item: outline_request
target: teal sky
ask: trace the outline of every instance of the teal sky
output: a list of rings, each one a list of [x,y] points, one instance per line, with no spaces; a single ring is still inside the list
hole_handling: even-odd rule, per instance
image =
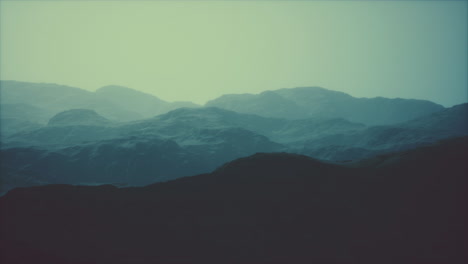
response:
[[[225,93],[256,93],[266,90],[304,86],[317,86],[345,92],[358,97],[372,97],[376,96],[427,99],[448,106],[465,102],[468,98],[467,86],[468,58],[467,15],[468,5],[466,1],[283,1],[133,1],[2,1],[0,8],[0,79],[7,80],[59,83],[91,90],[110,84],[122,85],[153,94],[167,101],[186,100],[202,103]]]

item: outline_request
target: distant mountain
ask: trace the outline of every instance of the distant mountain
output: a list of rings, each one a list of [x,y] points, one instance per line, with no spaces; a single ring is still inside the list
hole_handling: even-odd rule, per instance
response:
[[[342,131],[362,129],[362,125],[350,123],[343,120],[314,120],[292,121],[282,119],[266,118],[254,115],[243,114],[216,108],[182,108],[150,119],[105,126],[101,116],[90,110],[72,110],[60,113],[49,121],[49,125],[32,131],[21,132],[6,138],[1,155],[4,165],[2,173],[12,184],[5,184],[4,190],[17,186],[28,186],[23,179],[35,177],[34,182],[51,183],[108,183],[119,182],[134,185],[166,180],[193,174],[208,172],[228,161],[258,152],[286,151],[288,147],[281,142],[294,142],[300,139],[309,139]],[[168,144],[174,147],[170,151],[160,146]],[[278,141],[271,141],[269,137],[274,137]],[[147,175],[158,175],[151,178]]]
[[[94,110],[84,109],[71,109],[57,114],[48,121],[48,126],[73,126],[77,125],[94,126],[106,126],[111,124],[112,122],[96,113]]]
[[[98,114],[110,120],[123,122],[147,118],[164,113],[177,108],[184,107],[199,107],[195,104],[190,102],[177,102],[171,103],[161,100],[156,97],[128,88],[120,86],[108,86],[100,88],[96,92],[92,92],[77,88],[61,85],[45,83],[33,83],[13,81],[0,81],[0,90],[1,94],[0,103],[3,104],[25,105],[25,110],[19,109],[19,112],[24,112],[33,107],[39,108],[45,113],[33,121],[39,123],[44,122],[49,119],[57,113],[72,109],[88,109],[96,111]],[[37,117],[37,113],[29,113],[28,119],[33,119]]]
[[[324,119],[316,118],[306,118],[308,119],[288,120],[283,127],[277,130],[271,131],[267,133],[273,140],[295,147],[302,147],[304,143],[311,140],[318,139],[331,135],[344,134],[353,134],[368,128],[364,125],[359,123],[354,123],[341,118]]]
[[[277,143],[272,142],[265,137],[243,129],[206,129],[197,131],[192,137],[196,144],[186,145],[180,145],[174,141],[154,136],[137,137],[132,136],[79,144],[65,147],[59,145],[52,149],[43,149],[35,147],[24,147],[3,149],[0,153],[2,181],[0,192],[4,192],[14,187],[35,185],[41,183],[93,184],[112,183],[119,183],[132,186],[147,184],[210,171],[224,163],[239,157],[251,155],[257,152],[273,152],[283,150],[283,146]],[[89,127],[72,127],[78,130],[75,141]],[[103,129],[93,131],[95,137],[105,135],[107,131]],[[44,134],[62,140],[63,136],[57,136],[45,129]],[[65,132],[72,134],[75,130],[71,129]],[[56,127],[63,129],[67,127]]]
[[[111,101],[123,108],[137,112],[144,118],[148,118],[165,113],[178,108],[185,107],[200,107],[192,102],[176,102],[170,103],[162,100],[152,95],[121,86],[112,85],[110,86],[105,86],[100,88],[96,91],[96,95],[101,98]]]
[[[147,119],[124,123],[117,123],[108,128],[102,128],[99,121],[96,121],[96,127],[76,127],[82,123],[68,121],[68,127],[63,126],[59,128],[49,126],[33,131],[15,134],[4,140],[18,142],[19,146],[31,145],[45,147],[60,144],[64,146],[73,145],[78,143],[125,137],[158,137],[173,140],[182,145],[192,145],[216,143],[217,139],[200,136],[200,131],[213,131],[225,129],[245,129],[265,136],[279,143],[294,143],[339,133],[348,133],[364,129],[364,125],[354,123],[341,119],[316,119],[290,120],[274,118],[267,118],[249,114],[243,114],[213,107],[211,108],[181,108],[162,115]],[[65,112],[58,115],[63,115],[70,112]]]
[[[182,108],[175,110],[163,115],[157,116],[151,119],[134,122],[127,125],[123,125],[121,129],[132,135],[150,135],[155,134],[175,140],[180,144],[185,144],[183,139],[191,137],[196,130],[202,129],[241,128],[266,136],[276,142],[283,144],[330,135],[337,133],[347,133],[364,129],[365,125],[353,123],[342,119],[315,119],[291,120],[276,118],[268,118],[250,114],[244,114],[213,107],[195,108]]]
[[[311,117],[304,110],[294,102],[286,99],[273,91],[266,91],[257,95],[249,94],[233,94],[223,95],[216,99],[207,102],[205,106],[210,107],[216,107],[238,112],[241,113],[245,113],[254,114],[266,117],[280,118],[293,119],[297,119]]]
[[[8,166],[4,168],[3,174],[21,178],[37,175],[42,182],[59,183],[81,183],[88,182],[113,183],[111,174],[120,182],[132,184],[141,184],[170,179],[192,174],[207,172],[228,161],[258,152],[284,151],[306,155],[320,159],[336,162],[355,161],[381,154],[409,149],[430,144],[442,139],[468,135],[468,103],[444,110],[412,121],[390,126],[368,127],[341,119],[314,119],[292,120],[269,118],[248,114],[243,114],[216,108],[181,108],[153,118],[109,126],[76,124],[72,122],[64,122],[69,125],[49,126],[8,136],[2,144],[2,158]],[[174,152],[165,153],[159,146],[167,141],[176,146]],[[148,178],[146,174],[157,173],[159,178]],[[159,160],[166,155],[172,162],[163,162]],[[151,161],[145,162],[144,156],[153,157]],[[72,175],[69,179],[61,175]],[[134,165],[127,166],[131,160]],[[86,174],[88,178],[80,180]],[[95,162],[98,156],[100,162]]]
[[[407,122],[401,125],[408,127],[426,129],[437,129],[442,132],[443,131],[447,132],[452,131],[460,133],[459,135],[461,135],[468,131],[468,103],[463,103],[465,104],[456,105],[450,108],[448,108],[442,111],[434,112],[433,114],[421,117]]]
[[[207,102],[205,106],[212,106],[226,109],[242,113],[256,114],[261,116],[291,119],[318,118],[343,118],[352,122],[361,123],[368,125],[386,125],[398,123],[406,121],[444,109],[442,106],[429,101],[408,99],[391,99],[379,97],[375,98],[356,98],[344,93],[329,90],[317,87],[300,87],[289,89],[281,89],[273,91],[266,91],[259,94],[250,94],[224,95],[216,99]]]
[[[142,115],[122,108],[108,100],[96,97],[95,93],[81,89],[62,85],[42,83],[34,83],[11,81],[0,81],[1,103],[16,104],[24,104],[40,108],[44,110],[48,113],[47,119],[60,112],[72,109],[89,109],[94,110],[101,115],[111,120],[124,121],[140,119]]]
[[[94,187],[59,185],[15,189],[0,199],[0,247],[5,263],[72,263],[76,264],[93,263],[232,263],[344,263],[348,264],[399,263],[405,264],[422,263],[465,263],[467,238],[465,234],[468,220],[465,205],[468,191],[466,177],[468,170],[466,159],[468,144],[467,137],[413,150],[382,156],[357,164],[352,168],[323,163],[305,156],[282,153],[258,154],[231,162],[211,173],[138,188],[118,188],[108,185]]]
[[[303,150],[301,153],[313,156],[318,158],[332,160],[362,159],[379,153],[383,153],[408,149],[423,145],[427,145],[442,139],[464,136],[468,135],[468,102],[425,116],[409,121],[395,125],[370,127],[353,133],[330,135],[324,137],[303,142]]]
[[[151,119],[139,121],[122,127],[129,134],[137,136],[150,135],[156,135],[173,140],[183,145],[195,144],[196,129],[209,128],[213,129],[235,127],[246,129],[265,136],[275,142],[283,144],[288,152],[304,154],[317,158],[334,161],[363,159],[377,154],[398,151],[432,143],[442,139],[468,135],[468,103],[450,108],[413,120],[394,125],[367,127],[361,124],[349,122],[343,119],[326,119],[312,118],[296,120],[290,120],[275,118],[267,118],[249,114],[242,114],[217,108],[179,109]]]
[[[43,120],[45,116],[65,106],[70,107],[95,102],[104,110],[114,108],[119,110],[108,113],[130,113],[126,107],[133,107],[139,117],[174,106],[155,97],[123,87],[112,86],[101,88],[95,93],[69,87],[11,82],[1,82],[2,100],[8,100],[4,107],[8,111],[2,111],[1,146],[4,163],[2,170],[12,184],[4,184],[6,190],[15,186],[28,186],[27,182],[54,183],[107,183],[116,181],[133,185],[165,180],[193,174],[207,172],[228,161],[258,152],[283,151],[302,154],[328,161],[354,161],[380,154],[413,148],[447,138],[468,135],[467,120],[467,104],[424,115],[419,112],[422,108],[417,105],[436,105],[428,102],[390,99],[357,99],[345,94],[317,88],[299,88],[265,92],[260,95],[239,95],[250,98],[251,107],[265,110],[271,101],[276,105],[272,113],[300,116],[304,114],[306,118],[300,119],[275,118],[235,112],[214,107],[192,108],[180,108],[154,117],[128,122],[114,122],[96,109],[77,109],[60,112],[52,117],[47,126],[27,120]],[[333,105],[351,105],[359,100],[372,101],[393,102],[391,108],[401,103],[403,107],[399,111],[409,105],[415,106],[411,113],[421,114],[420,118],[392,125],[369,127],[337,117],[339,112]],[[175,151],[167,155],[174,161],[162,162],[161,142],[173,142]],[[128,160],[139,160],[139,154],[154,158],[153,162],[140,161],[137,167],[128,167]],[[155,178],[145,176],[156,171],[159,176]],[[37,96],[34,100],[28,99],[27,94]],[[104,163],[94,163],[97,156]],[[380,113],[371,107],[370,113]],[[114,180],[108,175],[116,175]],[[113,152],[123,153],[116,156]],[[88,175],[86,179],[79,178]]]

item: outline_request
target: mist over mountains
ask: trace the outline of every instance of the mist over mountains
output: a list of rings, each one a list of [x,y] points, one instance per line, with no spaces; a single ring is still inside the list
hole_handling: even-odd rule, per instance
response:
[[[242,113],[256,114],[261,116],[291,119],[316,118],[343,118],[353,122],[363,123],[367,125],[379,125],[392,124],[409,120],[431,113],[442,110],[442,106],[429,101],[409,99],[367,98],[356,98],[344,93],[317,87],[299,87],[301,88],[283,89],[254,94],[225,95],[205,103],[207,107],[216,107]],[[113,85],[101,87],[94,92],[90,92],[82,89],[62,85],[41,83],[31,83],[12,81],[0,81],[2,96],[2,104],[13,105],[22,104],[22,107],[35,107],[36,122],[43,123],[59,112],[72,109],[87,109],[94,110],[99,114],[113,121],[127,121],[148,118],[182,107],[200,107],[199,105],[189,102],[177,102],[169,103],[154,96],[125,87]],[[12,106],[5,108],[5,112],[13,107]]]
[[[197,105],[189,102],[178,102],[170,103],[162,100],[154,96],[121,86],[106,86],[99,89],[95,92],[87,91],[79,88],[62,85],[39,83],[31,83],[12,81],[0,81],[2,99],[1,100],[2,104],[14,105],[21,104],[35,107],[41,110],[40,118],[33,120],[39,123],[43,123],[47,121],[54,115],[60,112],[72,109],[86,109],[93,110],[108,119],[115,121],[128,121],[146,118],[161,114],[180,107],[197,107]]]
[[[121,86],[105,86],[93,92],[61,85],[0,81],[0,249],[3,263],[49,263],[53,264],[118,263],[353,263],[464,263],[466,239],[466,216],[463,202],[467,195],[468,103],[446,108],[432,102],[412,99],[356,98],[346,94],[315,87],[306,87],[268,91],[259,94],[224,95],[201,106],[188,102],[167,102],[154,96]]]
[[[354,162],[380,154],[404,150],[434,143],[442,139],[468,135],[468,104],[445,108],[432,102],[420,100],[373,98],[355,98],[346,94],[315,87],[286,89],[265,92],[258,95],[226,95],[209,102],[203,107],[187,102],[169,103],[150,95],[121,86],[106,86],[93,93],[76,88],[51,84],[39,84],[10,81],[1,81],[1,151],[2,193],[17,186],[26,186],[49,183],[143,185],[211,171],[229,161],[260,152],[286,152],[300,154],[332,162]]]
[[[468,1],[28,1],[0,1],[0,264],[468,264],[468,22]]]
[[[367,125],[384,125],[393,124],[409,120],[431,113],[442,110],[442,106],[429,101],[419,100],[378,98],[356,98],[341,92],[332,91],[318,87],[302,87],[290,89],[281,89],[273,91],[266,91],[259,94],[224,95],[207,103],[206,106],[214,106],[238,112],[256,114],[269,117],[276,117],[292,119],[301,119],[310,117],[333,118],[343,118],[352,122],[363,123]]]

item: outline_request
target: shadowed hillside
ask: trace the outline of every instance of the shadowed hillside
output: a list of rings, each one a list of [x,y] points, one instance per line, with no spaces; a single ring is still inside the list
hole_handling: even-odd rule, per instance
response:
[[[463,263],[466,256],[466,203],[468,166],[465,159],[468,148],[468,138],[461,138],[418,149],[379,157],[346,167],[323,163],[304,156],[281,153],[258,154],[231,162],[211,173],[138,188],[118,188],[108,185],[91,187],[60,185],[15,189],[0,199],[2,251],[4,260],[19,263],[343,263]]]

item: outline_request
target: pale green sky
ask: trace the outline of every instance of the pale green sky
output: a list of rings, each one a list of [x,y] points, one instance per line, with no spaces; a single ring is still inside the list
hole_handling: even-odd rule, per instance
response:
[[[122,85],[153,94],[165,100],[188,100],[201,103],[226,93],[256,93],[267,90],[300,86],[317,86],[345,92],[357,97],[373,97],[378,96],[427,99],[449,106],[467,101],[468,44],[467,37],[467,1],[329,1],[260,1],[256,2],[238,1],[99,1],[2,1],[0,8],[0,79],[8,80],[57,83],[93,90],[108,84]]]

